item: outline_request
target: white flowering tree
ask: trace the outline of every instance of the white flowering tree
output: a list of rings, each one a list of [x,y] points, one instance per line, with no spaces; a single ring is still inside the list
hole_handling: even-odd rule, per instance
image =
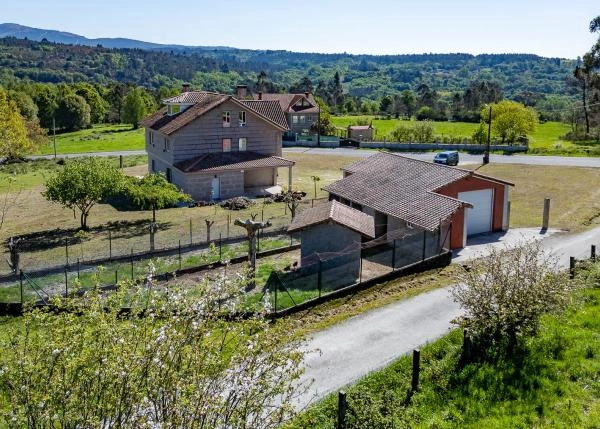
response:
[[[452,291],[452,295],[465,312],[456,322],[469,329],[481,347],[506,346],[508,351],[512,350],[521,338],[536,334],[541,316],[547,313],[563,310],[569,302],[572,290],[576,287],[576,283],[569,281],[567,272],[558,270],[556,260],[552,255],[542,249],[539,241],[531,241],[512,246],[508,246],[502,249],[491,248],[488,254],[475,260],[458,274],[458,282]]]
[[[230,312],[241,286],[222,278],[200,285],[195,299],[181,292],[152,290],[148,282],[137,291],[123,287],[122,291],[107,295],[92,291],[76,301],[59,300],[54,303],[59,311],[31,310],[2,337],[0,356],[0,414],[8,428],[28,427],[215,428],[276,428],[293,414],[291,402],[297,389],[291,385],[301,374],[300,364],[302,357],[297,344],[280,324],[269,323],[260,315],[247,319],[237,318]],[[122,310],[123,302],[133,304],[130,311]],[[147,308],[136,307],[134,303],[147,304]]]

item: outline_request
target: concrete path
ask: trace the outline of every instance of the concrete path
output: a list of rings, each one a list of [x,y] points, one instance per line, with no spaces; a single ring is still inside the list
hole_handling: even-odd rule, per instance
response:
[[[397,358],[448,333],[455,326],[450,322],[462,313],[450,295],[450,288],[442,288],[365,313],[314,334],[307,342],[305,350],[309,352],[305,359],[306,371],[300,383],[314,381],[309,390],[297,400],[296,407],[301,409],[330,393],[336,391],[373,371],[384,367]],[[600,227],[584,233],[571,235],[555,230],[547,231],[542,234],[539,229],[514,229],[499,237],[495,234],[482,235],[469,241],[468,246],[455,254],[453,261],[462,262],[481,254],[490,246],[502,246],[529,239],[542,239],[543,247],[556,254],[562,267],[568,266],[569,256],[589,257],[590,244],[600,245]]]

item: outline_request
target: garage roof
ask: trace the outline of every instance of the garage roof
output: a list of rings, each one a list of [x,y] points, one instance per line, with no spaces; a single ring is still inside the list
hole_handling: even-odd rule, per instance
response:
[[[511,183],[481,175],[472,171],[426,162],[387,152],[381,152],[361,160],[344,169],[348,176],[323,188],[332,194],[361,205],[369,207],[387,215],[399,218],[424,229],[434,231],[439,227],[440,223],[446,220],[461,207],[472,207],[469,203],[436,193],[438,189],[469,176],[504,184],[513,185]]]

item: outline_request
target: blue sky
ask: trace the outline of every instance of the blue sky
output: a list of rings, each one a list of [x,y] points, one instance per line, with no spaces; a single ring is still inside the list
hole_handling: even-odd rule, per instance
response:
[[[575,58],[589,50],[598,35],[589,34],[588,27],[590,20],[600,14],[599,0],[436,0],[348,0],[344,1],[324,0],[228,0],[162,1],[152,0],[105,0],[101,2],[90,0],[6,0],[0,10],[0,22],[13,22],[28,26],[66,31],[92,38],[103,37],[124,37],[160,43],[193,45],[222,46],[257,49],[281,49],[304,52],[338,52],[380,54],[432,53],[531,53],[549,57]]]

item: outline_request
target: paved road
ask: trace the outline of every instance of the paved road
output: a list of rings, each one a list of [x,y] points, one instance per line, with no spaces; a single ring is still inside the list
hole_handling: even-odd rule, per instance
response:
[[[521,155],[500,155],[492,154],[490,157],[490,163],[515,164],[544,165],[561,166],[600,167],[600,157],[596,158],[549,156]],[[376,150],[360,150],[352,148],[308,148],[292,147],[283,149],[283,154],[302,153],[320,155],[358,157],[367,157],[377,152]],[[89,153],[67,154],[58,154],[58,158],[72,158],[88,156],[111,156],[146,155],[145,150],[133,151],[95,152]],[[460,165],[481,164],[482,160],[482,155],[472,155],[460,153]],[[403,155],[416,159],[428,161],[432,161],[433,157],[433,153],[420,153],[398,152]],[[32,159],[51,159],[54,155],[40,155],[29,157]]]
[[[460,310],[449,294],[449,288],[443,288],[364,313],[315,334],[308,341],[305,350],[310,351],[305,360],[306,370],[301,382],[315,381],[307,392],[299,398],[295,406],[299,409],[357,380],[370,372],[386,366],[392,361],[416,348],[443,336],[454,326],[450,322],[460,314]],[[527,239],[541,239],[544,247],[556,255],[562,267],[568,267],[569,255],[581,258],[589,256],[591,244],[600,245],[600,227],[584,233],[571,235],[558,231],[548,231],[542,234],[538,229],[514,229],[502,237],[493,236],[489,237],[481,236],[469,242],[467,247],[454,255],[454,260],[463,261],[483,252],[490,245],[501,246]],[[499,238],[497,243],[490,243]]]
[[[600,158],[549,156],[523,155],[500,155],[492,154],[490,157],[490,163],[540,165],[563,166],[600,167]],[[284,148],[283,153],[302,153],[320,155],[358,157],[367,157],[377,152],[374,150],[361,150],[350,148],[303,148],[296,147],[292,148]],[[475,164],[481,164],[482,160],[482,155],[473,155],[460,153],[460,165]],[[428,161],[432,161],[434,153],[420,153],[398,152],[400,154],[416,159]]]

